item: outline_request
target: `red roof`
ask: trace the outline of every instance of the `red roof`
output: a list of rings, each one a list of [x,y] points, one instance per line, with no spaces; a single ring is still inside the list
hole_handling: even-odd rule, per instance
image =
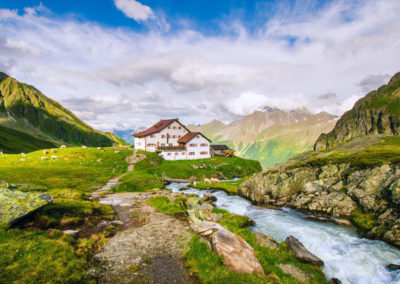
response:
[[[206,139],[211,142],[212,141],[199,132],[190,132],[188,133],[178,140],[178,143],[187,143],[192,140],[195,136],[200,135],[204,137]]]
[[[141,137],[146,136],[151,134],[156,133],[162,130],[171,124],[172,122],[177,121],[179,120],[177,119],[171,119],[167,120],[161,120],[148,129],[138,133],[134,134],[135,137]]]

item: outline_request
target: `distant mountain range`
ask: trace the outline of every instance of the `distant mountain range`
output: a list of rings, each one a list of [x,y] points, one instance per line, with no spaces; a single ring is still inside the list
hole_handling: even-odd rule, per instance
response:
[[[10,153],[27,152],[43,148],[57,147],[62,144],[74,146],[86,145],[89,146],[111,146],[114,144],[125,144],[127,143],[114,134],[106,131],[106,133],[95,130],[75,116],[75,115],[55,101],[47,97],[34,87],[20,82],[4,73],[0,72],[0,149],[5,153]]]
[[[215,120],[201,126],[191,125],[187,126],[193,131],[200,131],[213,140],[213,144],[226,144],[233,148],[238,156],[260,161],[264,168],[285,161],[291,157],[306,151],[311,150],[316,140],[322,133],[331,131],[335,125],[337,120],[336,116],[323,112],[313,114],[305,108],[299,108],[287,111],[272,107],[264,106],[242,119],[234,121],[228,124]]]
[[[135,132],[135,130],[133,129],[122,130],[114,129],[112,132],[116,135],[121,138],[125,141],[131,145],[135,144],[134,143],[134,139],[133,135]]]

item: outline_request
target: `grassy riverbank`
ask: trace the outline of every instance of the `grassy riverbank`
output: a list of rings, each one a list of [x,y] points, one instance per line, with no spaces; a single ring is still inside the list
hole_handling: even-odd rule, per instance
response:
[[[234,177],[245,177],[261,171],[261,164],[257,161],[249,160],[236,157],[231,158],[225,157],[213,157],[209,159],[173,161],[167,161],[160,158],[156,153],[142,152],[138,152],[147,154],[145,159],[135,165],[135,170],[122,178],[121,183],[114,188],[114,192],[132,192],[145,191],[156,188],[164,188],[163,176],[178,179],[184,179],[195,178],[202,181],[205,178],[216,177],[221,179],[225,178],[230,179]],[[224,183],[226,189],[233,193],[237,187],[235,182],[229,183]],[[199,182],[199,186],[203,184]]]
[[[271,249],[257,243],[255,234],[247,227],[251,223],[249,218],[245,216],[241,216],[230,213],[226,210],[214,208],[213,212],[223,214],[223,217],[217,222],[232,232],[246,240],[249,245],[252,246],[259,261],[266,275],[264,276],[248,274],[240,274],[230,271],[223,265],[221,257],[208,246],[199,236],[194,234],[192,239],[188,244],[187,251],[185,255],[187,263],[191,270],[199,279],[203,283],[269,283],[292,283],[299,284],[303,282],[284,272],[281,268],[283,266],[290,267],[292,270],[299,271],[308,279],[308,283],[328,283],[321,268],[308,264],[303,263],[296,258],[292,252],[288,250],[285,242],[278,243],[276,249]],[[187,200],[185,195],[180,195],[171,199],[166,196],[154,196],[148,202],[161,212],[172,215],[180,214],[181,215],[186,213],[185,205]]]

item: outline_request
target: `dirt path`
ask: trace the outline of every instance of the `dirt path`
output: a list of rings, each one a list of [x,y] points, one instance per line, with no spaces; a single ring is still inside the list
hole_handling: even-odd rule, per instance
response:
[[[129,164],[126,173],[120,176],[114,178],[110,180],[101,188],[93,192],[92,191],[91,197],[94,198],[98,198],[100,197],[110,190],[116,185],[118,184],[120,179],[125,175],[133,171],[134,169],[134,164],[146,158],[146,155],[142,154],[136,154],[135,150],[134,153],[126,158],[125,161]]]
[[[185,270],[183,255],[186,248],[185,244],[191,239],[191,231],[186,221],[180,220],[157,211],[145,201],[151,197],[151,193],[117,193],[107,195],[100,199],[101,203],[110,205],[116,210],[125,230],[113,237],[95,257],[100,263],[99,283],[158,283],[162,284],[179,283],[185,284],[196,283],[195,279]]]

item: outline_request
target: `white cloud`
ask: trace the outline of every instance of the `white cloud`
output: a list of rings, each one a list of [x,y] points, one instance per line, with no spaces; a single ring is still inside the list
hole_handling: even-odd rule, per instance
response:
[[[254,34],[248,33],[236,19],[230,27],[237,32],[237,37],[225,36],[208,36],[187,28],[165,35],[157,29],[144,33],[137,33],[128,29],[104,27],[96,23],[48,17],[38,10],[34,13],[28,10],[23,14],[4,9],[0,10],[0,67],[18,79],[36,86],[48,96],[61,102],[93,126],[104,129],[122,126],[137,128],[155,121],[160,118],[179,117],[186,123],[203,123],[215,118],[227,121],[246,115],[262,105],[269,105],[285,109],[304,106],[315,112],[323,110],[339,115],[350,108],[366,91],[376,87],[400,69],[400,19],[397,15],[400,10],[400,1],[379,1],[369,0],[350,4],[346,1],[337,1],[315,14],[302,14],[301,18],[279,12]],[[287,38],[297,39],[290,43]]]
[[[120,10],[128,17],[135,20],[136,21],[145,21],[149,19],[154,18],[154,14],[152,10],[149,6],[144,5],[137,1],[133,0],[114,0],[114,3],[116,7]]]

